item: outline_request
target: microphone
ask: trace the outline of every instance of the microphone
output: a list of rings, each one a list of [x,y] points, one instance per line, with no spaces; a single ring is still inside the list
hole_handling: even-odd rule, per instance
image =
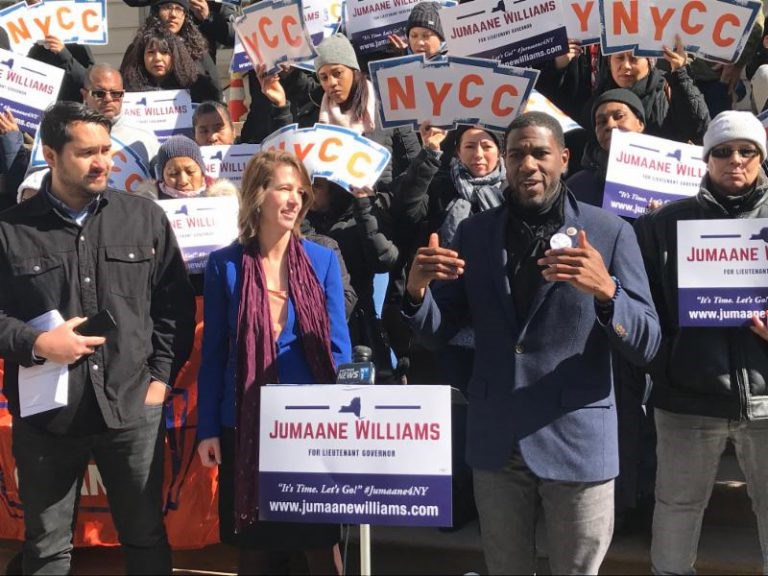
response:
[[[370,385],[375,384],[375,365],[371,360],[372,354],[372,350],[366,346],[359,345],[353,348],[353,362],[340,365],[338,370],[337,379],[337,384]]]

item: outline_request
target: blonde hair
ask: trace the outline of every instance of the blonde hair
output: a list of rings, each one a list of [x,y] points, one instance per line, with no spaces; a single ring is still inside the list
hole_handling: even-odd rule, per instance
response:
[[[307,170],[295,155],[279,150],[258,152],[250,161],[246,167],[241,184],[239,195],[240,202],[238,216],[239,242],[244,245],[257,238],[260,221],[260,210],[266,196],[267,189],[272,181],[274,173],[278,166],[285,165],[293,167],[297,172],[304,189],[302,206],[298,215],[293,232],[296,236],[300,236],[300,229],[302,221],[312,205],[314,198],[314,194]]]

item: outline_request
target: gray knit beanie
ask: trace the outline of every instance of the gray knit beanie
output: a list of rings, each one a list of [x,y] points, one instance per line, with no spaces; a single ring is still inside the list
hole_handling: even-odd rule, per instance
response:
[[[360,70],[356,54],[352,45],[348,39],[342,33],[325,38],[316,48],[317,55],[314,60],[315,71],[318,71],[325,65],[341,64],[355,70]]]
[[[766,160],[766,131],[761,122],[752,112],[743,111],[727,110],[720,113],[710,122],[703,138],[703,158],[707,160],[711,149],[726,142],[734,140],[746,140],[754,142],[760,151],[762,160]]]
[[[420,27],[430,30],[436,34],[443,42],[445,39],[438,12],[440,7],[439,2],[429,1],[425,1],[419,3],[414,6],[410,13],[406,27],[406,35],[407,37],[412,27]]]
[[[162,182],[164,168],[168,161],[173,158],[182,157],[188,157],[195,161],[200,167],[202,173],[205,174],[205,163],[199,146],[192,140],[186,136],[182,135],[174,135],[166,140],[160,147],[157,154],[156,167],[156,179]]]

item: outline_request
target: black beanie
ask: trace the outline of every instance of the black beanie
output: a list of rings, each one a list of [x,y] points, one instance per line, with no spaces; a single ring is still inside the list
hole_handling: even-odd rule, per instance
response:
[[[166,4],[176,4],[184,8],[186,12],[189,12],[190,7],[189,0],[152,0],[151,8],[154,12],[158,11],[160,6]]]
[[[480,126],[472,125],[459,125],[455,131],[455,142],[456,150],[458,151],[460,141],[464,133],[471,129],[477,129],[486,132],[496,144],[500,151],[504,150],[503,141],[503,137],[501,134]]]
[[[630,90],[623,88],[616,88],[604,92],[597,97],[592,105],[591,114],[592,125],[595,126],[595,115],[599,107],[606,102],[617,102],[622,103],[629,107],[638,119],[644,124],[646,123],[645,116],[644,107],[639,97]]]
[[[406,36],[408,36],[412,27],[419,27],[431,30],[444,42],[445,39],[438,13],[440,6],[437,2],[431,1],[425,1],[415,5],[411,11],[406,26]]]

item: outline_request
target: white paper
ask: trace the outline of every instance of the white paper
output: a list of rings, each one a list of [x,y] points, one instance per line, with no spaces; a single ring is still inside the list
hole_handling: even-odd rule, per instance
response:
[[[68,401],[68,381],[69,371],[67,365],[47,361],[43,364],[30,367],[19,367],[18,379],[20,412],[21,417],[23,417],[66,406]],[[29,321],[28,325],[39,330],[48,331],[53,329],[65,322],[58,310],[51,310]]]

